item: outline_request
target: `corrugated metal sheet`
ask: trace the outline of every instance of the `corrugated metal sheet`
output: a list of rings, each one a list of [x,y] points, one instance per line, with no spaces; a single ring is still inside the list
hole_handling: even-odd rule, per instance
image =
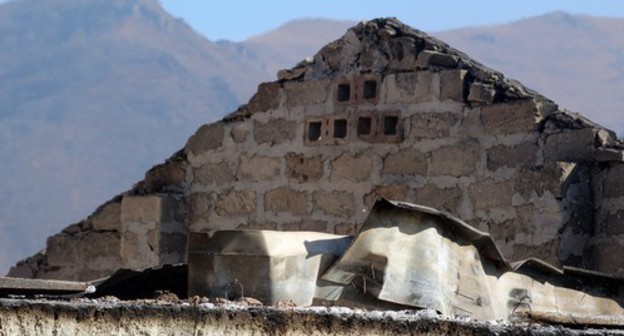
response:
[[[241,231],[221,231],[191,236],[189,251],[189,289],[192,294],[215,296],[245,295],[255,297],[268,304],[283,300],[291,300],[300,305],[308,305],[313,302],[383,309],[405,307],[433,309],[445,315],[462,315],[484,320],[524,318],[551,319],[557,323],[574,323],[578,321],[589,324],[623,325],[622,292],[624,281],[604,274],[570,268],[559,269],[535,258],[509,265],[489,234],[478,230],[449,214],[430,208],[406,203],[381,200],[374,207],[369,217],[348,247],[349,237],[307,232]]]
[[[95,291],[95,287],[86,282],[62,281],[58,280],[30,279],[4,277],[0,277],[0,296],[19,295],[29,296],[42,295],[68,295],[90,293]]]
[[[188,256],[189,266],[189,295],[196,295],[234,299],[244,296],[254,297],[266,304],[274,304],[282,300],[289,300],[301,305],[310,305],[316,296],[331,297],[335,285],[327,287],[317,281],[320,276],[345,250],[352,237],[313,232],[247,231],[217,231],[209,233],[194,233],[190,235]]]
[[[526,313],[557,316],[574,316],[585,321],[599,320],[596,316],[615,316],[624,314],[619,297],[612,294],[621,292],[622,282],[604,275],[611,280],[611,294],[605,293],[601,283],[591,283],[572,271],[561,270],[536,259],[532,259],[516,265],[516,272],[507,263],[489,235],[473,228],[455,217],[426,207],[382,200],[376,204],[370,216],[345,253],[324,275],[323,279],[345,285],[352,284],[381,300],[394,302],[415,307],[434,309],[446,315],[465,315],[480,319],[509,319]],[[587,277],[592,272],[581,272],[582,276]]]

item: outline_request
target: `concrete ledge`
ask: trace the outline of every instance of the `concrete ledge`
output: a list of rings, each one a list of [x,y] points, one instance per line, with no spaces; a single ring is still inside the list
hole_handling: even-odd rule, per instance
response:
[[[253,335],[263,334],[276,335],[401,335],[405,334],[420,335],[523,335],[548,335],[563,334],[570,335],[611,333],[618,334],[617,330],[594,329],[586,328],[579,330],[544,324],[530,325],[525,322],[510,324],[501,324],[497,322],[480,322],[465,318],[443,319],[431,310],[413,311],[369,311],[336,307],[329,308],[319,307],[300,308],[250,307],[234,303],[216,305],[211,303],[193,304],[187,303],[175,304],[152,300],[144,302],[97,301],[84,299],[76,302],[14,300],[0,300],[0,315],[2,319],[0,335],[70,335],[74,336],[107,334],[122,335],[170,335]]]

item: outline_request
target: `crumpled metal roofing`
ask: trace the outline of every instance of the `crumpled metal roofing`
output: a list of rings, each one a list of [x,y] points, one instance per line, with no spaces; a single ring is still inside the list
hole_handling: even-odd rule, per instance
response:
[[[382,309],[391,308],[430,308],[448,316],[461,315],[484,320],[530,318],[562,323],[624,325],[622,303],[623,280],[603,274],[571,268],[559,269],[534,258],[511,265],[507,262],[489,234],[478,230],[449,214],[427,207],[401,202],[379,200],[368,218],[354,238],[310,232],[244,231],[220,231],[191,235],[189,249],[189,290],[191,295],[228,296],[232,294],[255,297],[269,305],[281,300],[290,300],[300,305],[309,305],[313,303],[334,304]]]
[[[300,305],[311,305],[316,296],[333,297],[330,292],[336,289],[336,285],[326,286],[317,281],[320,276],[345,250],[351,241],[351,237],[314,232],[249,231],[231,230],[206,233],[192,233],[189,237],[188,259],[189,263],[189,296],[195,295],[235,299],[245,296],[253,297],[267,304],[274,304],[280,301],[292,301]]]

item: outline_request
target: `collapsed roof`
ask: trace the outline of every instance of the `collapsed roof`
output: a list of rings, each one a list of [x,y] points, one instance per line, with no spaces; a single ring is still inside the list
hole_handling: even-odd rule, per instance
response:
[[[482,320],[512,319],[523,316],[549,318],[558,323],[577,323],[603,325],[624,325],[619,315],[624,314],[624,281],[604,274],[579,270],[561,270],[537,259],[533,259],[510,265],[502,255],[491,237],[449,214],[427,207],[401,202],[380,200],[374,207],[368,219],[345,250],[346,238],[342,236],[305,232],[247,231],[223,231],[193,234],[189,252],[189,294],[252,296],[269,305],[289,299],[300,305],[325,304],[373,308],[430,308],[448,316],[463,315]]]

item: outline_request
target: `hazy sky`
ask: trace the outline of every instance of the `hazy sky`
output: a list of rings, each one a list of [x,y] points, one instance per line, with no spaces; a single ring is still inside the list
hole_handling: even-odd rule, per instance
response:
[[[502,23],[559,10],[575,14],[585,14],[601,16],[624,17],[624,0],[602,0],[598,1],[580,0],[526,0],[522,1],[488,0],[467,1],[463,0],[426,0],[324,0],[310,1],[276,0],[265,1],[253,0],[225,0],[217,1],[195,0],[160,0],[164,7],[176,17],[180,17],[211,40],[226,39],[238,41],[267,31],[296,18],[314,18],[318,17],[358,21],[371,18],[393,16],[414,27],[429,32],[445,30],[459,27]]]

